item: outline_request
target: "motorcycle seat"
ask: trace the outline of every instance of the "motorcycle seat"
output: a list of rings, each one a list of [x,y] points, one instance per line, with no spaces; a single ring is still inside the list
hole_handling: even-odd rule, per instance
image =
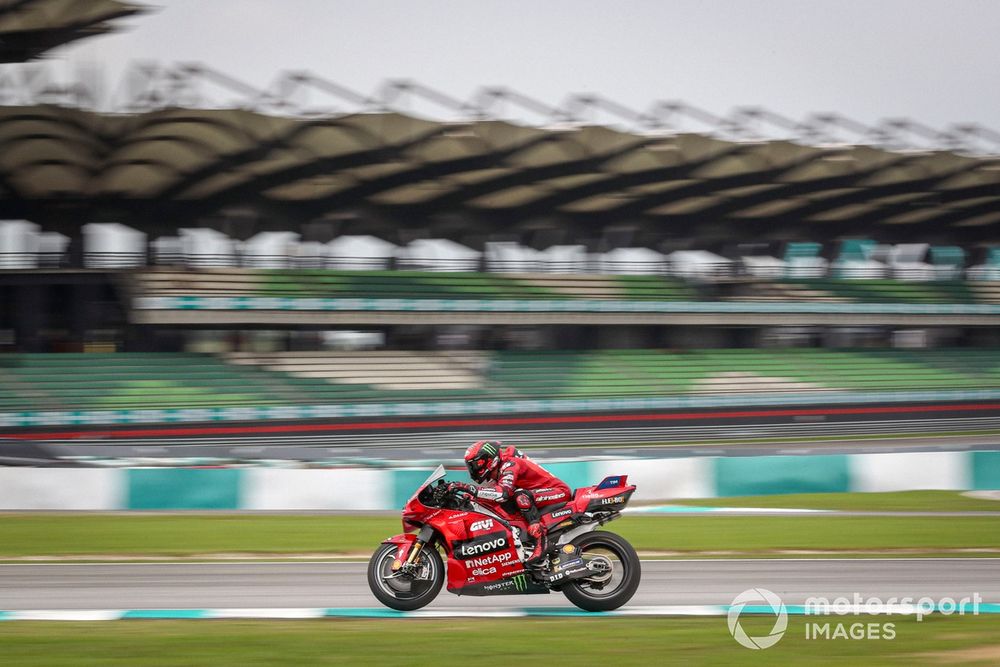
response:
[[[542,516],[546,515],[559,510],[565,508],[568,503],[566,502],[560,502],[562,503],[557,503],[545,507]]]

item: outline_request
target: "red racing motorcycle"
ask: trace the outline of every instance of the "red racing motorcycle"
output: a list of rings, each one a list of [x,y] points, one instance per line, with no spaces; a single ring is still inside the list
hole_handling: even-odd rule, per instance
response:
[[[439,466],[404,506],[402,521],[405,533],[386,539],[373,555],[368,566],[368,584],[377,599],[390,608],[407,611],[421,608],[434,600],[447,579],[447,591],[459,595],[480,596],[561,592],[574,604],[585,611],[608,611],[622,606],[632,598],[641,580],[640,562],[634,548],[619,535],[597,529],[619,516],[637,487],[627,484],[627,476],[610,476],[595,486],[577,489],[569,502],[546,507],[541,518],[548,530],[550,547],[543,566],[527,570],[522,563],[533,547],[526,523],[519,513],[496,506],[486,507],[464,490],[450,488],[444,481],[445,467]],[[447,557],[447,569],[441,556]]]

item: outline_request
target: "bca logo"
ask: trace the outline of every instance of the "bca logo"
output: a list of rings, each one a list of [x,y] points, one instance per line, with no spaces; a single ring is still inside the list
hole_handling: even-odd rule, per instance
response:
[[[492,528],[494,524],[493,519],[486,519],[471,523],[470,530],[473,531],[486,530]]]

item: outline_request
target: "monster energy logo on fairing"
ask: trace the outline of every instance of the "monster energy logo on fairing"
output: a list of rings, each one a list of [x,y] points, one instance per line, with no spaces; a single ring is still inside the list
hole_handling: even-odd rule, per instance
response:
[[[527,585],[528,583],[526,575],[520,574],[512,578],[516,590],[520,592],[527,590]]]

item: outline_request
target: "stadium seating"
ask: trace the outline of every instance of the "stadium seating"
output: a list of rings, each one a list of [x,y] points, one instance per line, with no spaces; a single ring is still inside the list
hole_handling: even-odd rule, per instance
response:
[[[133,289],[138,296],[215,296],[366,298],[455,299],[549,299],[604,298],[638,300],[690,300],[696,298],[693,288],[679,280],[643,275],[608,276],[557,274],[501,274],[454,272],[297,270],[208,269],[195,272],[163,269],[139,272],[134,276]]]
[[[230,363],[250,367],[258,366],[288,374],[297,378],[317,378],[340,384],[355,385],[360,389],[374,385],[384,390],[475,390],[481,385],[481,373],[488,360],[487,352],[437,352],[393,351],[360,353],[338,352],[292,352],[268,354],[238,353],[226,355]]]
[[[853,303],[952,303],[957,304],[980,303],[996,303],[1000,284],[987,282],[979,283],[969,283],[954,281],[918,282],[889,279],[803,279],[761,281],[745,287],[739,297],[751,300],[823,301],[833,301]]]
[[[209,356],[190,354],[91,354],[12,354],[0,356],[0,405],[5,410],[168,408],[181,406],[192,407],[209,407],[225,405],[249,405],[282,404],[302,400],[296,388],[279,374],[271,374],[256,368],[235,367]]]
[[[224,357],[194,354],[9,354],[0,356],[0,412],[71,410],[149,409],[341,404],[345,403],[624,397],[842,391],[865,392],[922,389],[976,389],[1000,387],[1000,349],[895,350],[891,349],[837,350],[794,348],[782,349],[652,350],[453,352],[334,352],[234,353]]]
[[[678,279],[649,275],[495,274],[486,273],[395,271],[267,270],[232,268],[191,271],[157,269],[135,273],[132,285],[134,296],[189,297],[236,297],[432,299],[520,300],[611,299],[629,301],[690,301],[723,300],[908,304],[955,304],[1000,303],[1000,282],[927,281],[923,282],[894,279],[766,278],[740,282],[730,291],[719,287],[714,295]]]

